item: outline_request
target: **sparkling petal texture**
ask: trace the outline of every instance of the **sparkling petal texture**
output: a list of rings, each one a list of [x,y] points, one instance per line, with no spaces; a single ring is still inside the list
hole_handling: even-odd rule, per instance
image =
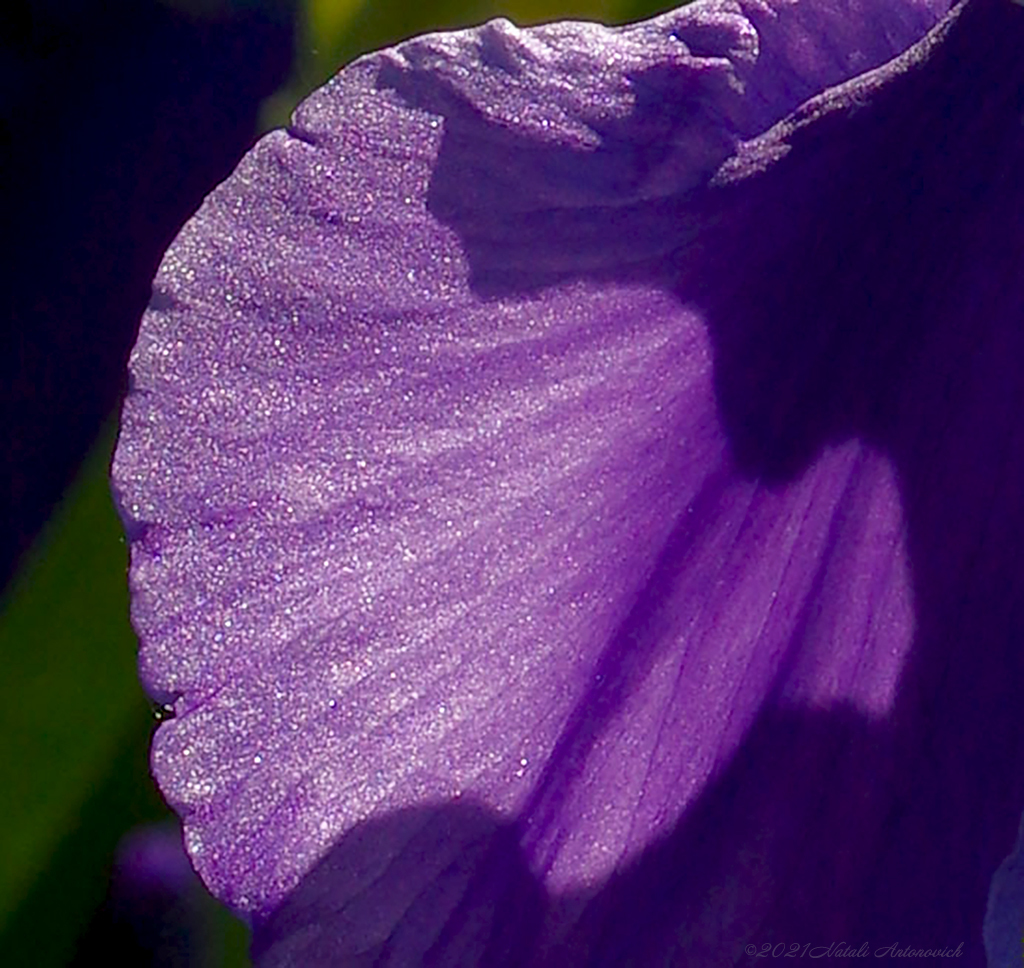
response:
[[[213,891],[253,919],[262,964],[734,964],[751,943],[963,944],[977,961],[988,881],[1013,844],[1024,798],[1024,723],[1015,708],[1022,680],[1022,430],[1024,187],[1023,10],[1005,0],[973,0],[921,40],[946,7],[879,3],[701,3],[629,29],[566,23],[522,32],[505,23],[413,41],[350,66],[298,110],[291,130],[266,137],[185,228],[163,262],[135,352],[113,478],[132,544],[133,608],[146,686],[178,714],[157,731],[152,762],[164,792],[183,816],[192,859]]]

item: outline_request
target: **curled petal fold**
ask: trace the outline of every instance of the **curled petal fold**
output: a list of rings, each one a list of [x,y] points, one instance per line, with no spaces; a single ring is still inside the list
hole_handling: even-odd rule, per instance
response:
[[[354,63],[298,109],[291,128],[266,137],[207,201],[164,258],[134,354],[113,480],[132,545],[133,612],[145,685],[177,714],[157,730],[152,763],[163,790],[183,818],[192,860],[212,890],[254,921],[262,964],[718,964],[742,959],[749,944],[851,940],[979,947],[988,880],[1012,845],[1024,798],[1024,728],[1009,699],[1021,682],[1021,407],[1024,112],[1017,53],[1024,42],[1024,11],[1005,0],[977,0],[947,14],[943,4],[700,3],[630,28],[568,23],[520,31],[505,22],[416,40]]]

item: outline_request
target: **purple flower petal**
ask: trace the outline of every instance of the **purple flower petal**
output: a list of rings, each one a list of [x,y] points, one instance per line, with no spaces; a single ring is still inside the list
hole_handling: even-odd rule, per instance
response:
[[[1013,850],[1000,866],[994,877],[989,895],[984,922],[984,939],[988,964],[993,966],[1014,965],[1024,956],[1024,817],[1022,817],[1020,832]]]
[[[1024,13],[1004,0],[977,0],[898,60],[945,8],[879,2],[840,14],[823,5],[701,4],[622,31],[577,24],[518,31],[506,24],[421,39],[353,65],[299,108],[291,134],[269,135],[208,201],[165,258],[135,352],[114,477],[132,543],[132,583],[144,681],[179,714],[157,731],[153,768],[184,821],[193,861],[215,893],[254,918],[266,964],[429,964],[734,962],[749,944],[857,941],[979,948],[987,882],[1011,846],[1024,797],[1024,728],[1010,700],[1021,679],[1019,592],[1024,451],[1018,438],[1024,232],[1019,66]]]

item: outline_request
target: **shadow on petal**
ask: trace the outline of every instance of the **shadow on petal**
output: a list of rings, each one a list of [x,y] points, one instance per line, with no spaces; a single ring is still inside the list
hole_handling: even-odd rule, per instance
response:
[[[197,413],[216,395],[212,440],[159,450],[174,465],[138,503],[193,522],[174,557],[143,546],[134,574],[182,583],[139,608],[151,678],[189,694],[175,721],[160,728],[154,762],[191,827],[193,855],[213,887],[256,916],[256,950],[265,964],[731,964],[761,944],[965,945],[976,959],[989,878],[1012,844],[1024,795],[1024,722],[1020,717],[1024,448],[1021,432],[1024,297],[1018,267],[1024,221],[1022,94],[1016,79],[1024,13],[1004,0],[977,0],[948,22],[946,43],[819,97],[771,130],[702,121],[702,97],[724,63],[671,52],[653,73],[647,61],[548,138],[515,113],[522,102],[459,97],[470,71],[409,86],[400,70],[444,38],[369,62],[301,109],[295,137],[271,136],[249,164],[273,166],[272,189],[303,214],[294,255],[345,306],[386,295],[389,305],[344,324],[360,341],[335,340],[334,317],[284,313],[262,287],[267,265],[294,271],[271,232],[248,230],[255,257],[245,271],[194,234],[187,241],[202,293],[251,293],[252,313],[195,314],[216,368],[160,353],[180,323],[155,311],[142,370],[166,388],[189,374]],[[281,418],[299,415],[262,455],[266,471],[238,481],[239,454],[220,451],[220,437],[273,436],[240,400],[264,401],[266,376],[289,361],[303,388],[342,374],[332,393],[283,394]],[[267,523],[249,512],[277,506],[295,583],[269,565]],[[205,210],[215,239],[235,238],[237,196],[222,192]],[[457,41],[495,58],[514,49],[517,34],[498,25]],[[348,470],[332,481],[304,459],[328,437]],[[357,160],[318,196],[320,147]],[[171,634],[180,602],[203,610],[191,640]],[[367,132],[364,98],[387,86],[379,105],[389,125]],[[242,196],[245,223],[275,209],[259,192]],[[236,355],[237,390],[224,394],[222,345]],[[120,467],[125,479],[161,437],[148,436]],[[407,133],[418,146],[396,167],[390,144]],[[331,544],[333,524],[360,538],[358,550]],[[333,514],[309,482],[338,484]],[[319,613],[320,635],[281,617]],[[139,407],[128,419],[148,428],[154,411]],[[253,574],[220,584],[244,560]],[[460,605],[431,627],[440,602]],[[360,205],[343,233],[342,204]]]
[[[925,905],[899,909],[895,923],[882,925],[875,916],[852,920],[878,871],[862,862],[879,845],[880,825],[892,806],[886,788],[893,766],[889,730],[870,727],[855,710],[765,712],[726,771],[706,789],[697,807],[671,832],[605,883],[587,891],[549,897],[518,847],[520,832],[486,808],[461,802],[406,810],[357,826],[330,851],[285,903],[257,927],[254,956],[262,968],[300,964],[473,966],[478,965],[708,965],[740,963],[748,945],[863,943],[879,948],[900,939],[953,948],[965,939],[963,919],[941,920]],[[934,875],[935,844],[909,858],[917,869],[913,882],[901,884],[919,898]]]
[[[261,965],[428,965],[433,964],[512,965],[526,962],[532,956],[544,913],[544,891],[525,866],[515,829],[482,806],[461,802],[431,807],[413,808],[360,824],[344,837],[303,880],[300,886],[268,920],[258,925],[253,954]]]
[[[305,918],[310,943],[360,944],[382,964],[571,963],[733,964],[747,943],[964,945],[974,963],[981,958],[981,928],[989,880],[1014,841],[1024,795],[1024,723],[1016,710],[1024,674],[1024,509],[1024,443],[1018,415],[1024,410],[1024,295],[1018,274],[1024,222],[1024,131],[1018,53],[1024,43],[1024,11],[1009,3],[985,0],[966,6],[943,45],[897,76],[881,75],[819,100],[751,145],[713,187],[614,206],[629,137],[612,135],[585,156],[567,147],[539,148],[503,130],[493,132],[507,167],[481,172],[452,112],[430,190],[430,210],[459,233],[479,296],[529,292],[571,278],[634,280],[668,288],[704,314],[713,343],[718,407],[739,470],[768,487],[783,488],[801,476],[824,448],[857,437],[890,456],[899,477],[913,576],[916,622],[914,645],[889,717],[875,725],[845,707],[796,711],[771,696],[738,752],[669,833],[593,892],[549,900],[518,853],[516,832],[482,810],[460,806],[430,808],[374,822],[345,840],[260,931],[272,965],[275,943]],[[422,857],[422,846],[400,852],[418,829],[432,846],[453,890],[429,895],[430,912],[394,912],[442,947],[413,953],[408,936],[371,937],[351,901],[328,917],[320,905],[348,875],[354,857]],[[607,187],[606,197],[550,217],[545,200],[577,162],[588,168],[587,184]],[[375,891],[390,892],[407,876],[396,870],[380,873]],[[452,917],[458,892],[471,901],[472,915]],[[466,198],[467,171],[473,164],[479,197]],[[643,129],[651,119],[633,115],[627,121]]]

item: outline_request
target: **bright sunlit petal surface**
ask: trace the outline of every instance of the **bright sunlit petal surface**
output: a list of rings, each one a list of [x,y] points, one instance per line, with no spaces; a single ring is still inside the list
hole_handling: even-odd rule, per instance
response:
[[[300,107],[289,130],[265,137],[183,231],[161,265],[133,359],[113,482],[132,545],[133,608],[146,687],[177,714],[157,730],[152,763],[163,790],[184,820],[191,858],[213,892],[253,919],[262,964],[729,964],[763,944],[851,940],[979,950],[988,880],[1012,846],[1024,796],[1024,727],[1014,709],[1021,679],[1022,400],[1022,83],[1024,12],[1006,0],[978,0],[962,8],[882,1],[839,8],[827,3],[701,3],[630,28],[567,23],[521,31],[506,22],[413,41],[350,66]]]

